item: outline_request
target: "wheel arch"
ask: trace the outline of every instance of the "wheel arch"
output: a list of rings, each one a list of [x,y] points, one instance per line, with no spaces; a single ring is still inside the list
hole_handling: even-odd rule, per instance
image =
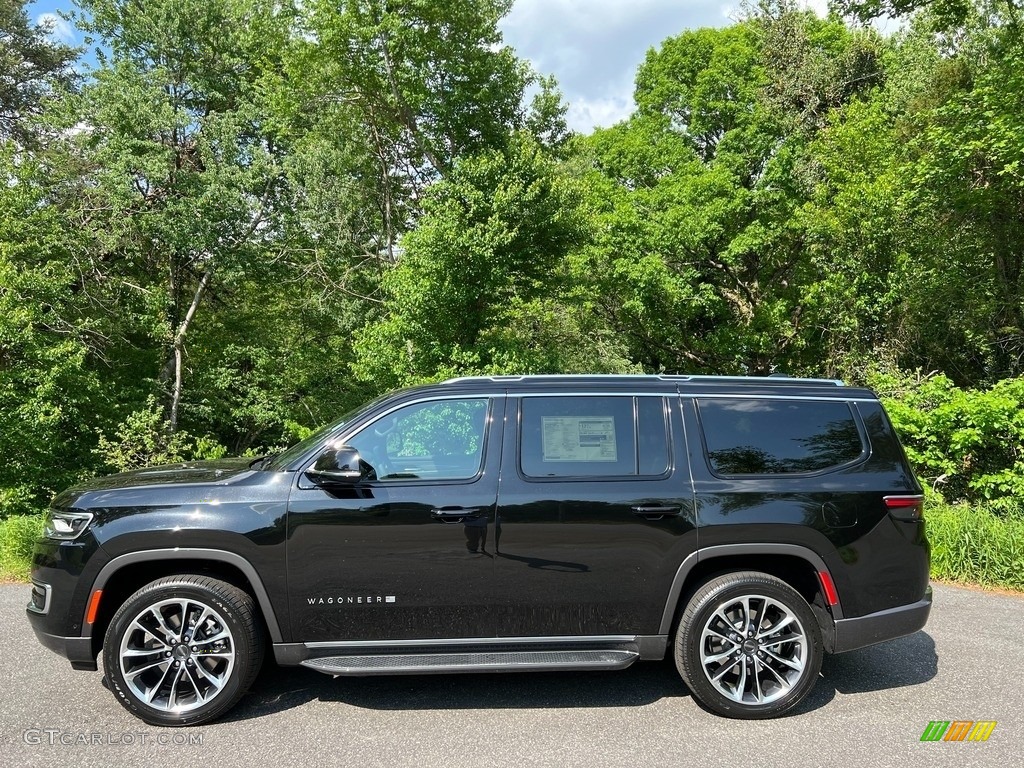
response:
[[[107,626],[120,605],[139,588],[157,579],[179,573],[196,573],[218,578],[247,592],[254,598],[261,613],[271,642],[280,643],[283,639],[278,621],[266,589],[254,566],[242,556],[225,550],[198,548],[171,548],[138,551],[117,556],[104,565],[97,576],[89,593],[90,597],[98,590],[103,590],[94,623],[88,624],[88,601],[82,625],[84,638],[91,638],[93,657],[100,651]]]
[[[840,602],[828,608],[814,598],[822,593],[818,573],[825,573],[831,578],[830,571],[821,556],[803,545],[776,543],[744,543],[708,547],[693,552],[681,563],[673,580],[663,613],[659,634],[671,637],[690,597],[701,585],[721,574],[738,571],[761,571],[780,578],[799,592],[810,605],[818,622],[827,651],[831,649],[834,632],[834,620],[844,618]]]

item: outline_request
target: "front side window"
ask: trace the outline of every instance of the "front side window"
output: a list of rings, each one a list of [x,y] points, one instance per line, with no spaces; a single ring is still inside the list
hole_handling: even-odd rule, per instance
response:
[[[520,448],[520,466],[526,476],[536,478],[607,477],[614,476],[651,476],[666,473],[668,465],[668,441],[663,397],[604,396],[523,397]]]
[[[824,471],[856,461],[865,451],[861,436],[849,404],[842,402],[726,398],[697,400],[709,463],[713,471],[721,476],[790,474]]]
[[[481,469],[489,406],[486,398],[429,401],[405,406],[373,422],[346,442],[358,451],[370,478],[385,481],[412,480],[463,480],[475,477]]]

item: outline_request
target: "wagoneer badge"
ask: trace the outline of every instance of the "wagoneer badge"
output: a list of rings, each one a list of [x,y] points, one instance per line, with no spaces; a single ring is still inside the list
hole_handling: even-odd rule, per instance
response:
[[[359,596],[333,596],[327,597],[319,596],[312,596],[307,598],[308,605],[318,605],[374,604],[395,603],[397,598],[393,595],[383,596],[378,595],[374,596],[357,595]]]

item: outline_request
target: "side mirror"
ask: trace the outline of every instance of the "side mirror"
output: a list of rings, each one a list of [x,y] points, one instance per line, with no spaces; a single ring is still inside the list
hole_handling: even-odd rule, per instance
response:
[[[358,483],[364,476],[358,451],[354,447],[342,445],[336,448],[328,448],[318,457],[313,467],[307,471],[306,475],[316,482],[324,482],[351,485]]]

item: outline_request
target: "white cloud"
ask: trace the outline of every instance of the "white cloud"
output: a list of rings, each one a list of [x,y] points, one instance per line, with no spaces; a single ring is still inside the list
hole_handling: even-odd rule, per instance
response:
[[[829,10],[828,7],[829,0],[801,0],[797,5],[803,8],[814,11],[819,18],[827,18]],[[734,22],[740,19],[743,15],[742,6],[738,0],[736,2],[724,5],[721,7],[722,16],[730,22]]]
[[[514,47],[519,55],[529,60],[539,73],[555,75],[569,105],[568,123],[575,131],[588,132],[596,126],[609,126],[627,117],[633,109],[632,93],[636,71],[649,49],[656,48],[668,37],[677,35],[687,29],[726,26],[740,17],[741,0],[556,0],[517,0],[500,26],[506,42]],[[801,4],[824,18],[828,12],[828,0],[801,0]],[[883,33],[892,31],[891,26],[875,22]]]
[[[36,19],[36,24],[46,29],[49,37],[56,41],[71,44],[75,42],[76,38],[75,31],[69,22],[56,14],[47,12],[40,14]]]
[[[678,34],[685,29],[707,26],[721,26],[728,22],[720,16],[721,0],[694,0],[682,3],[677,0],[518,0],[501,24],[505,39],[522,56],[530,60],[539,72],[556,76],[570,106],[568,120],[571,128],[588,133],[596,125],[606,126],[625,118],[632,109],[633,82],[636,70],[650,48],[658,46],[666,37]]]
[[[570,102],[566,118],[569,125],[578,130],[587,131],[596,126],[611,126],[628,118],[634,109],[634,104],[631,93],[623,95],[615,95],[593,99],[581,97]]]

